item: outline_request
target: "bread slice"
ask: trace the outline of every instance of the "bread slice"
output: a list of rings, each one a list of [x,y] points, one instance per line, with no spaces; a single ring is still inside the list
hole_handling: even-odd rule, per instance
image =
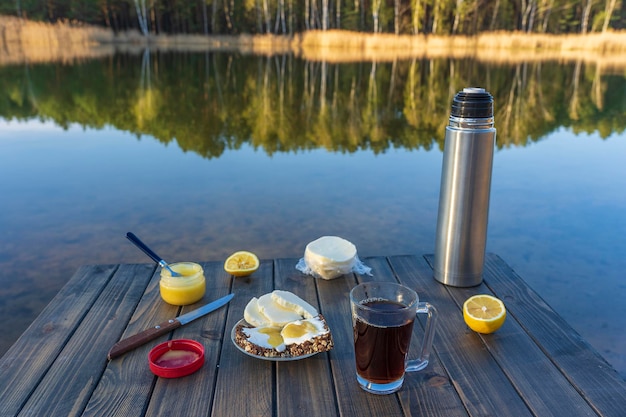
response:
[[[291,339],[297,341],[294,343],[277,345],[278,349],[273,347],[269,344],[258,342],[259,339],[250,335],[253,333],[257,333],[259,329],[245,323],[241,323],[236,326],[235,333],[235,343],[247,352],[255,356],[260,356],[268,358],[295,358],[303,356],[331,350],[334,346],[332,335],[325,319],[321,313],[316,316],[302,321],[311,320],[315,322],[316,331],[312,332],[312,336],[308,337],[304,336]],[[256,329],[251,333],[250,329]],[[256,339],[257,343],[252,342]]]

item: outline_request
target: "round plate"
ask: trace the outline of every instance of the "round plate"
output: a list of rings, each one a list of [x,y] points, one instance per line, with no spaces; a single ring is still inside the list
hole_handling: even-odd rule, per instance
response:
[[[315,352],[308,354],[298,356],[278,357],[267,357],[253,354],[247,351],[236,343],[236,328],[241,324],[245,325],[249,324],[244,320],[246,319],[242,319],[235,324],[231,331],[231,340],[235,347],[239,349],[243,353],[249,356],[254,358],[263,360],[279,362],[288,361],[294,361],[304,359],[312,356],[320,352]]]

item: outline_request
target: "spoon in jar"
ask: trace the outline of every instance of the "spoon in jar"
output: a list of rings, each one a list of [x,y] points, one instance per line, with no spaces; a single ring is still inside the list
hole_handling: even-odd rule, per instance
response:
[[[173,270],[167,263],[167,262],[160,257],[153,251],[134,234],[129,232],[125,235],[129,240],[156,262],[163,268],[166,268],[170,272],[173,277],[179,277],[183,275]]]

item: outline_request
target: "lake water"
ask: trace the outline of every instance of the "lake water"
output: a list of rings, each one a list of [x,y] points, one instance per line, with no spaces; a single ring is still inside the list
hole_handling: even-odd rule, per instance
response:
[[[338,235],[354,242],[361,256],[433,253],[444,132],[452,95],[467,85],[485,86],[495,97],[498,143],[494,162],[487,250],[498,254],[626,378],[626,214],[626,79],[623,75],[603,74],[571,64],[542,63],[506,67],[463,61],[428,61],[329,65],[282,58],[262,58],[215,54],[159,54],[147,56],[124,55],[67,65],[45,64],[0,68],[0,321],[12,323],[1,333],[0,354],[4,353],[71,276],[83,264],[151,262],[124,237],[132,230],[167,260],[223,260],[235,250],[251,250],[262,258],[301,257],[307,242],[323,235]]]

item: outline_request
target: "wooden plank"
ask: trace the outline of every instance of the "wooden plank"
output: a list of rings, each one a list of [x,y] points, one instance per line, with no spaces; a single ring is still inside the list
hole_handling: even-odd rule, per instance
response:
[[[467,416],[468,414],[453,385],[436,354],[432,350],[428,366],[423,370],[406,374],[404,384],[400,391],[396,394],[407,415],[422,415],[448,417],[461,416]],[[400,281],[404,285],[417,291],[419,296],[427,278],[433,274],[429,266],[418,258],[407,258],[411,262],[394,264],[398,270],[393,270],[390,264],[391,260],[382,257],[364,259],[368,266],[372,267],[376,274],[371,278],[380,281]],[[416,358],[423,342],[424,330],[420,325],[419,321],[415,322],[409,359]],[[433,344],[433,348],[437,346],[438,337]],[[441,317],[438,324],[441,325]]]
[[[191,339],[199,342],[205,347],[205,362],[203,367],[192,375],[175,379],[157,378],[151,400],[146,415],[151,416],[163,416],[173,414],[182,414],[190,416],[206,416],[210,414],[213,394],[215,387],[216,375],[219,371],[218,362],[221,353],[222,343],[230,343],[229,339],[230,329],[225,333],[226,320],[229,304],[178,329],[173,332],[172,339]],[[193,305],[184,307],[182,313],[192,310],[230,293],[231,289],[231,276],[224,271],[222,261],[202,264],[208,283],[206,295],[201,301]]]
[[[273,262],[269,260],[262,260],[259,270],[248,277],[234,278],[232,288],[235,295],[229,306],[226,322],[226,333],[219,362],[216,383],[218,388],[214,394],[214,401],[211,415],[217,417],[230,415],[237,416],[269,416],[274,415],[275,383],[275,363],[250,357],[239,351],[230,340],[230,331],[237,322],[243,318],[243,312],[246,305],[252,297],[257,297],[273,290]]]
[[[327,417],[337,415],[338,411],[333,386],[320,381],[331,381],[331,372],[328,353],[321,353],[312,357],[298,361],[290,362],[282,362],[277,364],[277,405],[278,415],[285,416],[293,415],[293,410],[298,410],[299,415]],[[294,268],[298,260],[292,259],[275,260],[275,289],[290,291],[310,303],[319,310],[315,279],[298,271]]]
[[[331,280],[316,279],[317,284],[321,310],[328,322],[334,335],[335,347],[329,353],[340,415],[345,416],[399,416],[403,414],[396,397],[392,395],[379,396],[367,393],[358,386],[356,379],[353,332],[349,296],[349,292],[356,284],[356,276],[351,274]]]
[[[503,370],[509,380],[532,413],[537,416],[552,415],[585,416],[595,416],[596,414],[550,361],[514,317],[509,315],[504,325],[496,333],[488,335],[480,335],[471,331],[466,330],[474,339],[478,338],[486,350]],[[468,288],[445,287],[457,304],[460,316],[463,302],[472,295],[483,293],[492,293],[484,283],[479,286]],[[485,272],[485,279],[489,276]]]
[[[164,335],[159,338],[108,362],[106,369],[94,391],[84,411],[84,416],[125,415],[143,415],[148,404],[156,377],[149,370],[147,360],[149,350],[157,344],[169,339],[171,335]],[[160,270],[146,270],[146,279],[147,285],[145,291],[132,315],[126,316],[126,326],[121,329],[113,343],[177,316],[179,308],[168,304],[162,301],[159,290]]]
[[[0,360],[0,392],[2,399],[1,416],[12,416],[18,413],[63,347],[83,319],[86,312],[94,302],[117,268],[115,265],[100,265],[98,266],[82,266],[44,309],[27,330],[5,354]]]
[[[463,320],[461,310],[451,297],[446,286],[434,282],[430,269],[422,258],[414,256],[395,256],[390,258],[392,266],[401,281],[417,291],[420,298],[431,303],[437,308],[440,319],[438,323],[434,343],[434,350],[443,365],[445,371],[470,415],[475,416],[500,415],[527,416],[532,415],[510,382],[475,333],[468,330]]]
[[[81,414],[107,364],[106,354],[128,321],[128,317],[134,310],[143,293],[154,266],[138,265],[122,265],[108,282],[77,328],[54,361],[18,415],[55,416],[72,416]]]
[[[626,405],[626,382],[498,256],[487,254],[484,285],[466,289],[449,287],[435,283],[427,258],[415,256],[374,257],[363,259],[373,270],[373,276],[350,275],[329,281],[311,278],[295,270],[296,259],[265,260],[250,278],[234,278],[224,272],[222,262],[203,263],[208,287],[204,300],[181,309],[161,302],[154,264],[81,267],[59,294],[0,361],[0,416],[27,415],[164,415],[180,409],[189,415],[215,415],[277,416],[290,415],[420,415],[449,416],[514,415],[623,416]],[[395,395],[379,396],[366,393],[357,386],[355,375],[351,316],[348,294],[357,281],[399,281],[417,290],[421,297],[438,307],[440,318],[431,361],[426,370],[407,374],[404,387]],[[334,350],[300,361],[277,363],[251,358],[238,351],[229,340],[232,327],[242,316],[248,300],[276,288],[292,291],[319,308],[329,322],[335,341]],[[170,337],[195,339],[206,347],[206,361],[203,369],[188,377],[169,380],[154,377],[149,370],[146,356],[151,347]],[[229,305],[113,361],[106,361],[106,352],[117,340],[204,304],[232,291],[236,294]],[[505,301],[509,314],[505,325],[493,335],[479,335],[467,329],[462,319],[461,304],[472,293],[492,293]],[[413,348],[422,341],[424,319],[414,329]]]
[[[592,347],[559,315],[534,291],[496,254],[488,254],[486,259],[485,278],[487,285],[497,296],[505,301],[508,312],[518,320],[559,370],[594,409],[599,415],[620,417],[624,415],[626,408],[626,383],[596,350]]]

